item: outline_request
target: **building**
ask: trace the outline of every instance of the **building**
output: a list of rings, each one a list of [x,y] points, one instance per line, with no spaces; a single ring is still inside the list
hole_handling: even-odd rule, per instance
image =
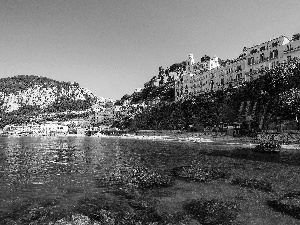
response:
[[[285,58],[284,56],[284,52],[285,46],[291,42],[288,38],[284,36],[280,36],[280,37],[272,39],[268,41],[250,48],[247,48],[246,55],[246,72],[249,79],[250,80],[256,79],[262,74],[261,71],[266,69],[273,68],[283,62]]]
[[[258,45],[248,48],[244,48],[242,53],[238,58],[230,60],[222,61],[217,57],[210,58],[209,56],[202,57],[200,62],[196,63],[193,57],[193,54],[189,54],[186,63],[186,70],[174,76],[175,90],[175,101],[186,99],[204,93],[208,93],[213,91],[224,90],[230,87],[237,87],[245,82],[248,82],[256,79],[263,74],[268,69],[273,68],[281,63],[298,56],[300,56],[300,38],[291,40],[286,37],[282,35],[282,36],[275,38]]]
[[[68,134],[68,130],[69,130],[68,126],[53,122],[46,122],[46,123],[41,125],[40,128],[40,133],[42,133],[44,135],[64,135]]]

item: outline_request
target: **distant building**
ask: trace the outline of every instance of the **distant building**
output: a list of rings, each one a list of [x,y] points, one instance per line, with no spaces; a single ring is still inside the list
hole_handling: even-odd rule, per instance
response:
[[[68,132],[68,126],[60,124],[49,122],[46,123],[41,125],[40,128],[40,132],[46,135],[50,135],[54,134],[52,135],[63,134],[67,134]]]

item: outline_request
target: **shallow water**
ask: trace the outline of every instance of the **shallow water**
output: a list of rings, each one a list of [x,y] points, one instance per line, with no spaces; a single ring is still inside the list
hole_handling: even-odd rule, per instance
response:
[[[300,163],[300,154],[294,151],[285,151],[277,155],[265,155],[253,153],[248,149],[236,149],[232,146],[217,144],[182,143],[166,141],[132,140],[113,138],[75,137],[21,137],[19,138],[0,138],[0,213],[10,212],[17,205],[32,199],[54,199],[60,202],[57,210],[73,210],[81,200],[90,196],[100,195],[117,201],[118,197],[111,194],[113,187],[98,185],[101,179],[112,171],[118,171],[122,176],[122,171],[135,166],[164,170],[200,162],[204,164],[233,169],[233,175],[246,172],[250,176],[263,176],[270,177],[278,187],[278,195],[289,188],[279,184],[292,182],[297,186],[297,182],[293,181],[294,177],[288,178],[284,174],[291,174],[289,165],[292,166],[292,170],[298,172]],[[174,186],[161,189],[150,190],[147,195],[156,201],[157,210],[175,213],[182,210],[182,204],[189,200],[199,198],[219,198],[227,200],[238,200],[243,210],[238,219],[246,224],[258,224],[250,221],[264,221],[264,224],[297,223],[292,219],[278,213],[270,212],[262,199],[277,196],[276,192],[272,194],[267,194],[230,185],[227,181],[218,181],[207,184],[176,180]],[[272,178],[272,174],[278,174],[278,170],[284,175],[280,178]],[[258,208],[267,212],[258,211],[256,206],[251,206],[256,202],[260,202]],[[277,172],[271,169],[276,164]],[[281,171],[277,165],[283,166]],[[242,202],[248,198],[247,204]],[[253,215],[246,214],[253,211]]]

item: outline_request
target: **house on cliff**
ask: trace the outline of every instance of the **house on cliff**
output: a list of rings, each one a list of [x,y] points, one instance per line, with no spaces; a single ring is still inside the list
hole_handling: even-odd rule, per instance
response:
[[[221,90],[225,90],[229,87],[237,87],[241,85],[245,82],[248,82],[254,80],[263,75],[265,70],[273,68],[281,63],[298,56],[300,56],[300,37],[295,35],[292,40],[291,40],[283,35],[281,36],[251,47],[243,49],[243,53],[239,57],[230,60],[222,61],[217,57],[210,58],[208,55],[201,58],[201,62],[197,63],[196,64],[192,54],[189,54],[186,63],[186,70],[179,76],[175,76],[175,101],[186,99],[204,93]]]

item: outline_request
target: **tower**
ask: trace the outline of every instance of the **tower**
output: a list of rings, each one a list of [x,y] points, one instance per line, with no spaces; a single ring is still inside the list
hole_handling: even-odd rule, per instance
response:
[[[187,73],[193,73],[194,69],[193,71],[193,66],[195,62],[194,61],[193,54],[189,54],[188,56],[188,60],[186,62],[186,69]]]

